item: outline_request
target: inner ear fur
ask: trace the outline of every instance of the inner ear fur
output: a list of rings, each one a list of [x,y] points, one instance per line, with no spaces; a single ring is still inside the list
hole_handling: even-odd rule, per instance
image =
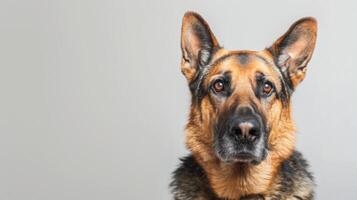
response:
[[[181,71],[189,81],[193,80],[199,71],[208,64],[212,56],[213,52],[219,45],[214,35],[211,31],[207,23],[199,14],[192,12],[186,12],[183,18],[181,34],[181,46],[182,52]]]
[[[306,17],[299,20],[292,25],[287,32],[278,39],[269,49],[273,55],[276,63],[288,80],[290,80],[293,90],[304,78],[306,73],[307,65],[311,58],[315,47],[317,34],[317,22],[314,18],[310,17]]]

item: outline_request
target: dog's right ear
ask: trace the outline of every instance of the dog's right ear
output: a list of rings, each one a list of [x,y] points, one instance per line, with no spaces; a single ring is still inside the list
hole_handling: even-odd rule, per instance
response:
[[[215,37],[211,31],[208,25],[205,21],[199,14],[192,12],[186,12],[183,18],[181,34],[181,45],[182,53],[181,70],[189,82],[190,82],[195,78],[199,71],[207,65],[210,61],[213,52],[215,48],[220,47]]]

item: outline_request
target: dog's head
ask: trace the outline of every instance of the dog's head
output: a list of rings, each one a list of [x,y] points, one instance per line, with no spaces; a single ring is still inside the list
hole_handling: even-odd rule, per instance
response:
[[[235,163],[239,162],[256,164],[264,160],[270,148],[279,147],[279,142],[283,142],[281,138],[290,133],[280,133],[288,129],[290,116],[290,97],[295,88],[304,79],[307,64],[311,57],[315,46],[317,26],[316,21],[312,18],[304,18],[294,23],[286,33],[282,36],[269,48],[259,51],[228,51],[221,47],[205,21],[197,13],[187,12],[183,18],[181,44],[182,52],[181,70],[188,81],[192,96],[191,117],[187,128],[196,130],[188,136],[188,147],[194,151],[203,151],[196,148],[211,148],[212,154],[225,163]],[[288,149],[293,147],[280,147]]]

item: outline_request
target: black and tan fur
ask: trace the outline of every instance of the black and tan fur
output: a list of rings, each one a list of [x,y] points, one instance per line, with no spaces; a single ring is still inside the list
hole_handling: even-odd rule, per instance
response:
[[[313,199],[313,179],[307,168],[307,163],[295,149],[295,126],[291,114],[291,103],[290,98],[293,92],[305,76],[307,64],[311,58],[316,40],[317,24],[314,18],[303,18],[293,24],[288,31],[275,42],[272,46],[261,51],[229,51],[221,47],[205,21],[197,13],[187,12],[183,18],[181,43],[182,51],[181,69],[188,82],[192,97],[191,109],[188,123],[186,129],[186,143],[192,154],[182,159],[179,167],[174,173],[171,189],[176,200],[261,199],[271,200],[296,199],[304,200]]]

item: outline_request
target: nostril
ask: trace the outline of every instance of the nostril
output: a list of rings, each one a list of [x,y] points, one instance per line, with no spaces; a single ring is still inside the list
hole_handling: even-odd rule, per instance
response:
[[[249,135],[251,136],[258,137],[260,134],[260,132],[258,128],[256,127],[252,127],[249,131]]]
[[[242,134],[242,130],[238,127],[237,127],[233,129],[234,134],[238,136],[241,136]]]

